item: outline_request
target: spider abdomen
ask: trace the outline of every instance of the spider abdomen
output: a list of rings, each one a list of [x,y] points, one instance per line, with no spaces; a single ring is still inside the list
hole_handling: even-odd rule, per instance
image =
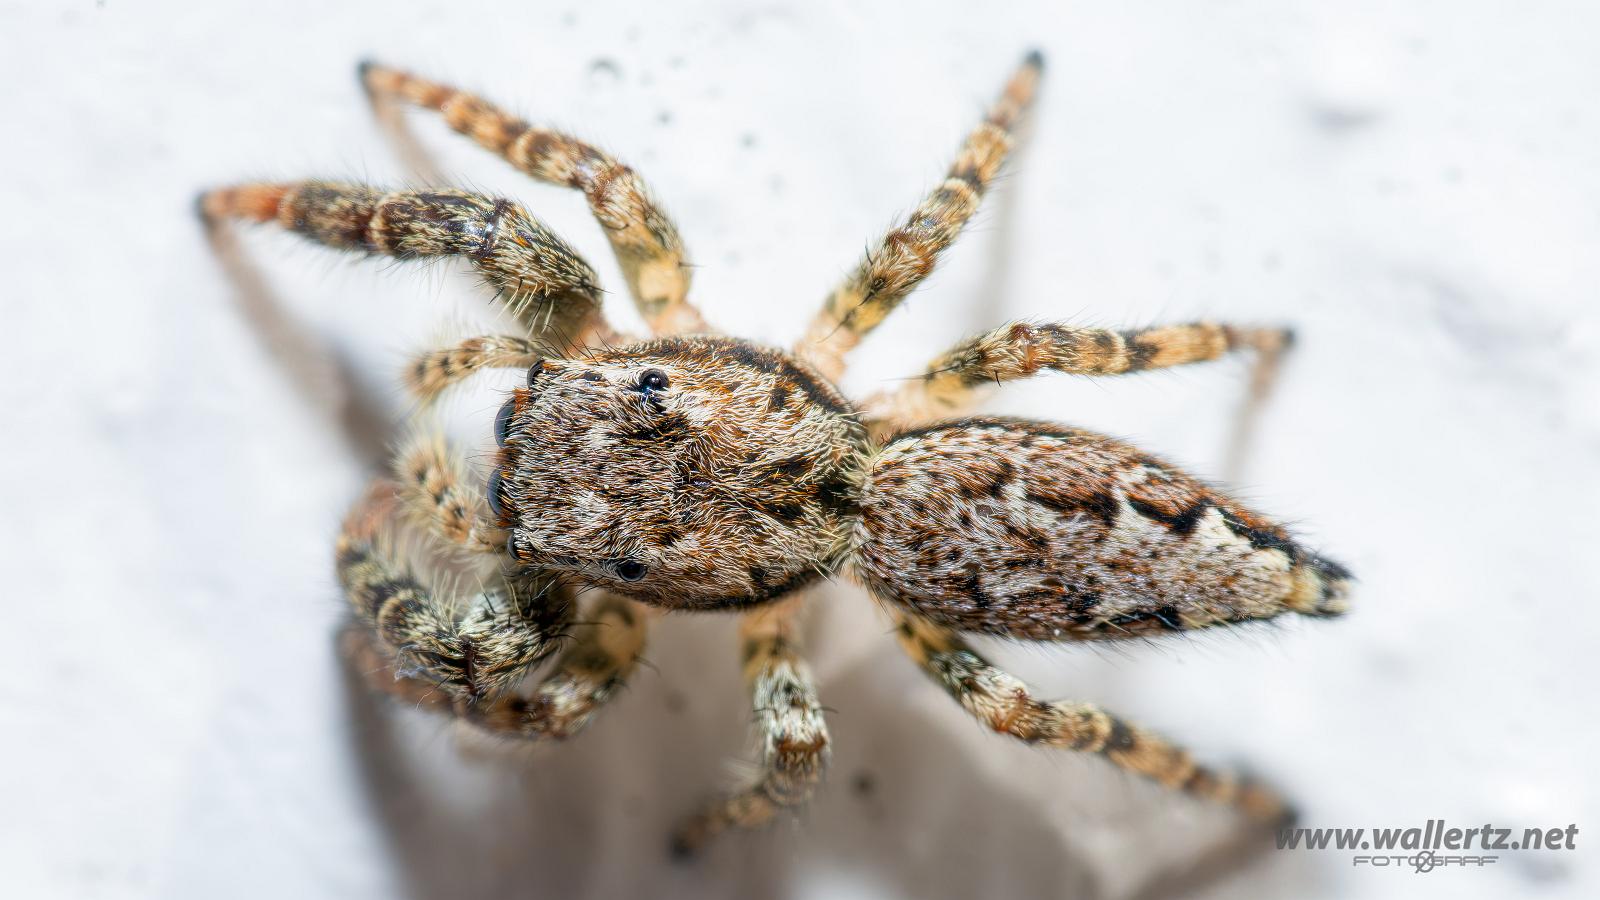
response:
[[[856,572],[875,595],[949,627],[1033,639],[1111,639],[1272,617],[1288,612],[1328,616],[1343,612],[1348,572],[1306,550],[1279,527],[1162,461],[1117,441],[1086,431],[1012,419],[968,419],[898,435],[887,443],[870,464],[857,530]]]

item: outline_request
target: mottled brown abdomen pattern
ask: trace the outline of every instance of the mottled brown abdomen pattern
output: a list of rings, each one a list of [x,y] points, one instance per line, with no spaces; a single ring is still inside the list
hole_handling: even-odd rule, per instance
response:
[[[1288,612],[1327,616],[1343,612],[1348,572],[1304,549],[1279,527],[1164,462],[1112,439],[1090,432],[1013,419],[967,419],[900,434],[882,447],[870,466],[857,533],[856,573],[877,596],[947,627],[1031,639],[1113,639],[1272,617]]]

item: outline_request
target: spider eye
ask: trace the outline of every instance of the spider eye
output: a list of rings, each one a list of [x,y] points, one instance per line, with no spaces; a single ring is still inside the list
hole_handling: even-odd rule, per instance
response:
[[[497,469],[491,475],[486,486],[485,495],[491,513],[497,518],[504,518],[506,514],[507,502],[503,492],[504,488],[502,473]]]
[[[531,365],[528,371],[526,381],[527,387],[532,388],[542,371],[544,364],[544,359],[540,358]]]
[[[646,370],[640,374],[638,382],[639,389],[647,393],[664,390],[670,385],[670,380],[666,373],[659,369],[653,368]]]
[[[625,581],[636,582],[643,578],[646,572],[646,566],[634,560],[623,560],[614,564],[614,570],[617,576]]]
[[[494,433],[497,444],[504,446],[508,438],[511,418],[514,412],[515,404],[514,397],[505,402],[496,415],[494,426]]]

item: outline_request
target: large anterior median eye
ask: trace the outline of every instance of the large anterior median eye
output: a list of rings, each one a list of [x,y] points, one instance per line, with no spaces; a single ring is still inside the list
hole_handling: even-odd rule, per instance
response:
[[[670,381],[666,373],[659,369],[652,368],[644,370],[640,375],[638,381],[638,388],[647,394],[652,392],[664,390],[669,386]]]
[[[613,569],[618,577],[625,581],[636,582],[643,578],[646,572],[646,567],[641,563],[631,560],[624,560],[614,563]]]

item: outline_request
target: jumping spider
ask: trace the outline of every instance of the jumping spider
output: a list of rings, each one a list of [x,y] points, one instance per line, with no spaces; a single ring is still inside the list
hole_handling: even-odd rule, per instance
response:
[[[329,247],[405,260],[458,255],[473,264],[530,335],[481,337],[422,355],[407,371],[410,389],[425,402],[485,367],[526,368],[526,386],[513,391],[492,423],[499,454],[485,485],[437,434],[410,441],[351,514],[337,542],[337,571],[356,617],[344,646],[379,689],[507,736],[560,739],[579,731],[635,670],[652,609],[739,611],[743,661],[764,750],[761,773],[749,786],[687,820],[674,845],[689,852],[729,826],[754,827],[806,799],[823,773],[830,738],[796,632],[807,589],[833,573],[850,570],[894,619],[908,655],[982,723],[1023,740],[1094,753],[1169,787],[1235,806],[1256,820],[1280,821],[1288,807],[1265,786],[1196,765],[1186,752],[1087,703],[1041,701],[965,644],[964,632],[1046,641],[1116,640],[1300,614],[1327,617],[1345,611],[1348,571],[1300,546],[1284,529],[1161,460],[1091,431],[1016,419],[960,417],[991,385],[1052,370],[1096,377],[1192,363],[1250,348],[1268,365],[1287,344],[1287,331],[1198,323],[1124,331],[1014,323],[962,343],[931,362],[923,376],[854,404],[835,388],[849,352],[915,289],[975,211],[1002,164],[1043,67],[1031,54],[962,146],[944,181],[830,294],[805,335],[788,352],[717,335],[687,298],[691,272],[677,231],[632,169],[571,136],[524,123],[478,97],[386,67],[363,64],[360,77],[376,102],[397,99],[426,108],[535,179],[580,190],[609,239],[652,340],[618,333],[602,317],[594,272],[571,248],[514,202],[460,191],[391,191],[325,181],[242,185],[202,195],[204,216],[274,223]],[[499,562],[488,591],[466,598],[425,586],[391,534],[407,518],[437,547],[475,551]],[[555,666],[529,696],[512,689],[550,655]],[[578,616],[578,590],[594,594]]]

